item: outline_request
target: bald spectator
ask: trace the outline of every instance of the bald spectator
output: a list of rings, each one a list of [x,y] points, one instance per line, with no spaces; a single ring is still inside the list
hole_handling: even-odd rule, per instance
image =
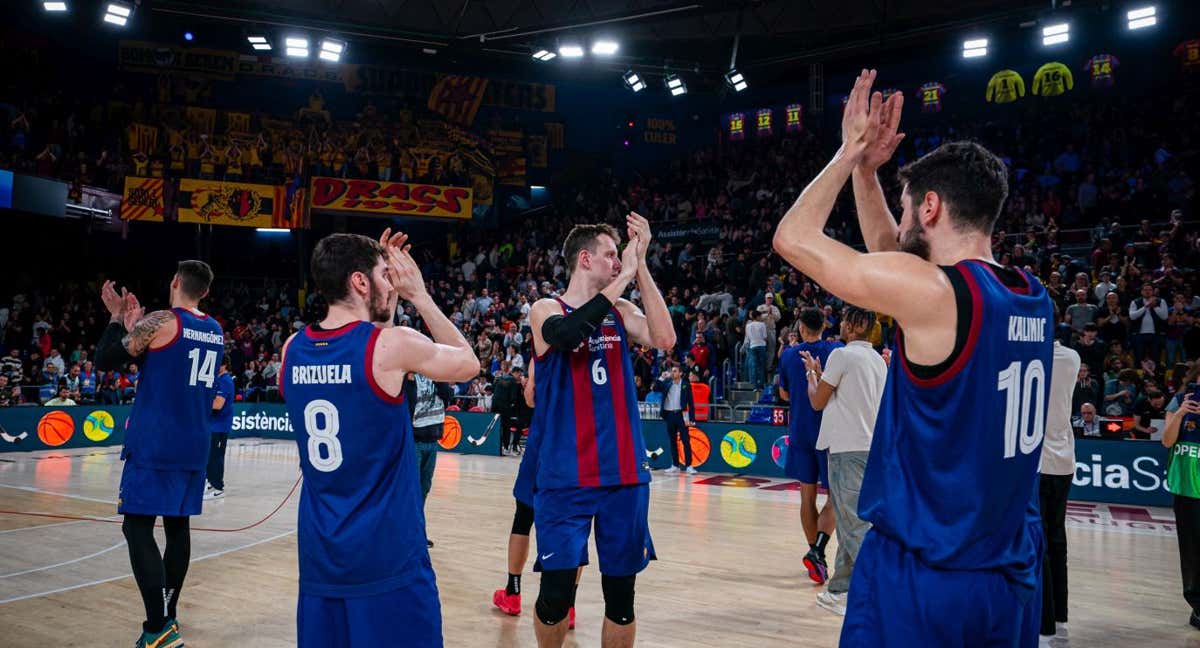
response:
[[[1077,436],[1099,438],[1102,434],[1100,423],[1095,405],[1089,402],[1082,404],[1079,415],[1071,422]]]

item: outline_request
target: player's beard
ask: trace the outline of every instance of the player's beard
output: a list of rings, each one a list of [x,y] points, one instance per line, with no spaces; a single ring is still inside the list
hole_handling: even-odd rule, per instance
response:
[[[901,234],[898,245],[900,251],[913,254],[925,260],[930,260],[930,247],[927,239],[925,235],[925,229],[918,219],[909,230]]]
[[[368,309],[371,322],[388,322],[393,315],[389,310],[388,301],[389,291],[382,290],[372,278],[370,284]]]

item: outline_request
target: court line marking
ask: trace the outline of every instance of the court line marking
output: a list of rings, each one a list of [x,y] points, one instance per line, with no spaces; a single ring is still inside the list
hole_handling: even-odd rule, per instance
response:
[[[6,534],[21,531],[40,529],[44,529],[69,525],[76,525],[91,522],[97,522],[94,520],[76,520],[73,521],[45,524],[14,528],[12,529],[0,530],[0,534]],[[117,516],[110,516],[106,519],[114,521],[119,517]]]
[[[24,486],[0,483],[0,487],[37,493],[57,496],[67,498],[108,504],[117,505],[117,501],[59,492],[45,490],[30,486]]]
[[[0,605],[61,593],[132,577],[130,573],[120,575],[38,593],[23,595],[0,600]],[[191,563],[197,562],[217,557],[270,542],[296,533],[295,529],[244,545],[197,557],[191,559]]]
[[[107,553],[125,545],[126,541],[122,541],[110,547],[89,555],[71,560],[45,566],[6,574],[0,574],[0,579],[4,579],[27,574],[32,573],[49,570],[73,564],[87,560]]]

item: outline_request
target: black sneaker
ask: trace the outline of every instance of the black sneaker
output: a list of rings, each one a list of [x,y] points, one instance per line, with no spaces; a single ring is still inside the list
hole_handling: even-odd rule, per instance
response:
[[[427,548],[433,548],[434,546],[434,542],[431,540],[427,539]]]
[[[807,569],[809,578],[815,583],[819,585],[824,584],[828,578],[828,568],[825,557],[814,549],[810,549],[803,559],[803,563]]]
[[[1190,617],[1189,621],[1190,625],[1200,630],[1200,613],[1193,611]]]

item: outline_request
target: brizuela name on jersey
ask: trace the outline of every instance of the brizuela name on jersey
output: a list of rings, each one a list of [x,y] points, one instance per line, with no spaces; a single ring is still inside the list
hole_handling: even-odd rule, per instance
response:
[[[1045,342],[1045,334],[1046,318],[1018,316],[1009,316],[1008,329],[1008,340],[1018,342]]]
[[[335,364],[333,365],[298,365],[292,367],[292,383],[297,384],[352,384],[351,368],[350,364]]]

